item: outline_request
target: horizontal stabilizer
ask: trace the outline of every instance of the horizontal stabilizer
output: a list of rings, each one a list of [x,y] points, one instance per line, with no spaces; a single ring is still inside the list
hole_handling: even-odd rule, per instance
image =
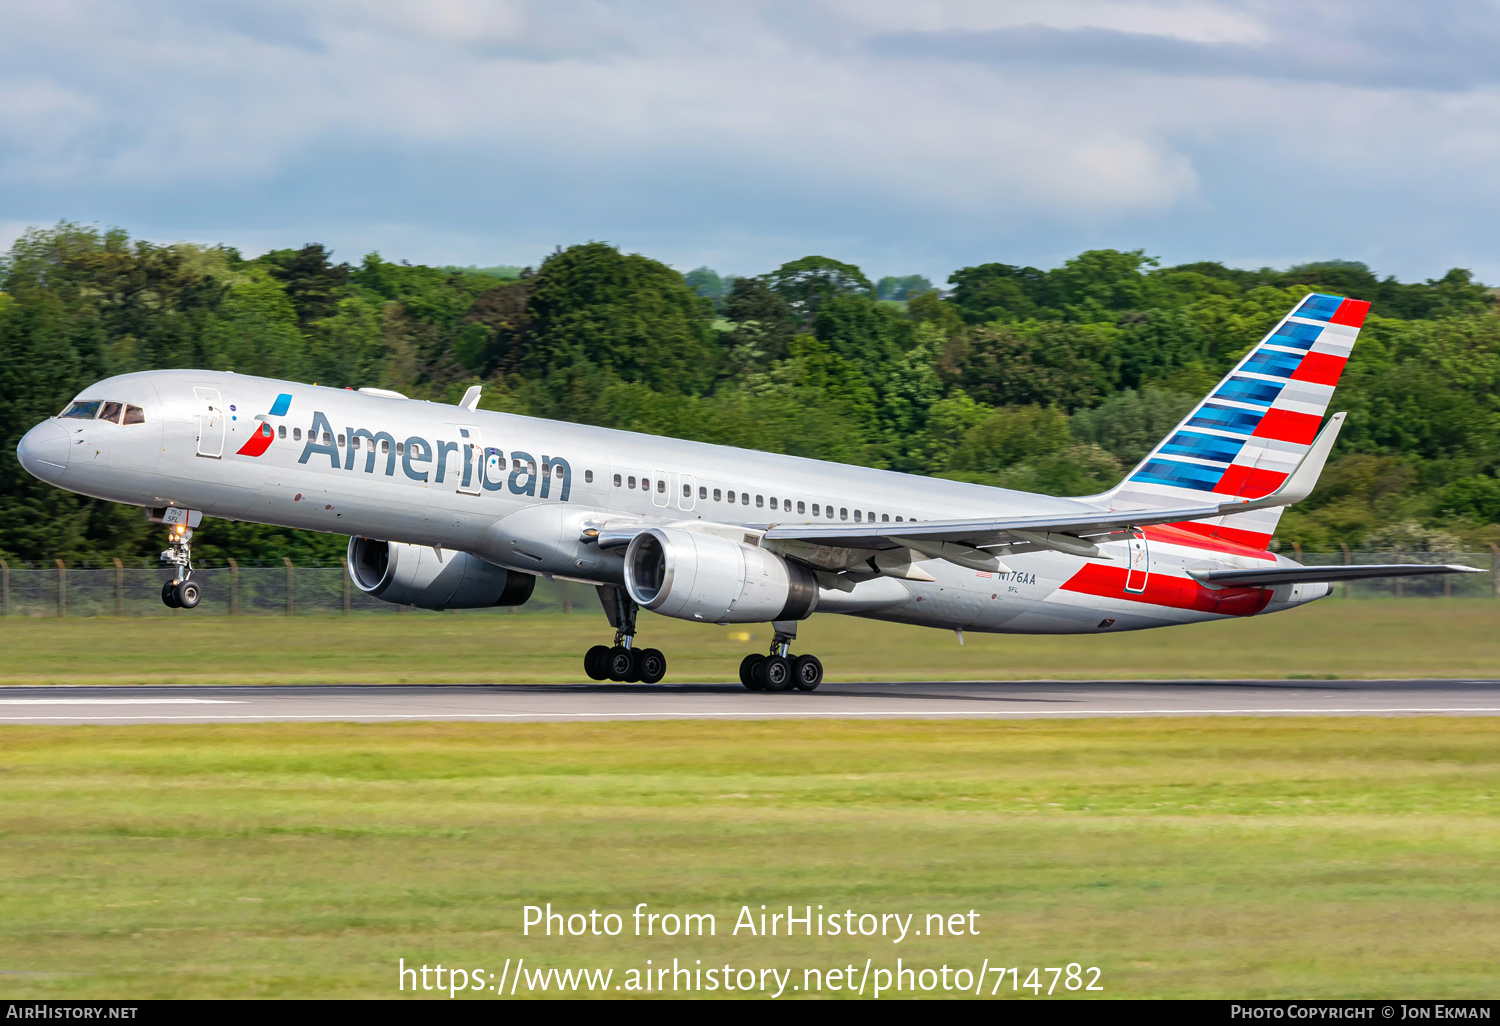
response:
[[[1188,571],[1192,577],[1205,585],[1228,586],[1232,585],[1269,587],[1284,584],[1307,583],[1330,583],[1400,577],[1486,572],[1478,568],[1453,564],[1379,564],[1373,565],[1293,566],[1258,569],[1203,571]]]

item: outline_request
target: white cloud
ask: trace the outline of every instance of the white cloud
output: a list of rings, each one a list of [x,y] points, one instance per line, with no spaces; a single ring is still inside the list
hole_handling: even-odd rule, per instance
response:
[[[846,19],[874,31],[979,32],[1036,24],[1061,29],[1097,28],[1155,35],[1201,43],[1263,42],[1269,35],[1261,18],[1227,4],[1208,2],[1135,3],[1131,2],[1080,2],[1076,0],[933,0],[918,3],[911,0],[824,0],[825,5]]]
[[[1039,2],[1028,0],[745,0],[732,4],[583,0],[334,0],[313,6],[272,0],[253,6],[197,0],[58,0],[14,9],[0,51],[0,217],[16,217],[13,198],[29,193],[132,195],[167,188],[221,196],[220,204],[268,204],[255,225],[304,222],[278,201],[292,174],[350,174],[324,155],[358,153],[371,169],[433,159],[476,169],[469,180],[501,193],[546,180],[572,182],[578,207],[608,203],[595,237],[622,232],[632,205],[659,219],[686,185],[716,195],[720,209],[767,211],[757,230],[766,247],[810,235],[869,246],[878,210],[914,211],[935,224],[1058,226],[1069,231],[1225,213],[1223,192],[1246,153],[1266,167],[1267,188],[1409,190],[1418,204],[1466,192],[1497,201],[1489,170],[1500,151],[1500,89],[1492,85],[1401,85],[1453,41],[1443,13],[1330,0],[1296,9],[1258,2]],[[385,198],[352,179],[337,186],[357,211],[346,238],[421,234],[455,247],[495,228],[384,213]],[[748,246],[749,217],[733,224],[661,223],[661,238],[721,233],[697,248]],[[1263,55],[1314,64],[1325,55],[1342,77],[1323,80],[1260,61]],[[1196,54],[1196,69],[1237,54],[1233,76],[1163,63],[1160,54]],[[986,61],[987,33],[1015,32],[1021,49]],[[1466,15],[1464,35],[1483,42],[1497,28],[1481,14]],[[1054,58],[1029,58],[1023,44],[1038,30]],[[1235,184],[1240,203],[1262,202],[1253,179]],[[627,201],[613,198],[623,182],[636,191]],[[1054,60],[1082,40],[1076,59]],[[809,211],[827,220],[809,229]]]

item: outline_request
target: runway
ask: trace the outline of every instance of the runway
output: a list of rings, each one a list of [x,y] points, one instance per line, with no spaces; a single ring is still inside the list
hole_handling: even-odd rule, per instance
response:
[[[353,721],[360,722],[430,721],[551,722],[672,719],[895,718],[1011,719],[1218,715],[1285,716],[1291,715],[1500,716],[1500,680],[1299,681],[932,682],[826,684],[814,693],[750,693],[737,684],[413,685],[96,687],[0,687],[0,724],[131,724]]]

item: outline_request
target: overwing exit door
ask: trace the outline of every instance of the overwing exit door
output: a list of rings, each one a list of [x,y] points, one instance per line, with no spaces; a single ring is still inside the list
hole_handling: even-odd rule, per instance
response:
[[[1149,575],[1149,556],[1148,543],[1142,532],[1137,530],[1133,532],[1129,542],[1129,559],[1125,592],[1137,594],[1143,593],[1146,587]]]
[[[226,430],[225,417],[220,392],[216,389],[204,387],[195,387],[197,439],[196,455],[215,459],[222,457]]]

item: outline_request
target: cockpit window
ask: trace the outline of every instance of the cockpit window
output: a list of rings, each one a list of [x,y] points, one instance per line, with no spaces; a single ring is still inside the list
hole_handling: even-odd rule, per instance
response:
[[[100,419],[119,424],[123,405],[121,402],[105,402],[100,415]]]
[[[126,425],[145,423],[144,409],[139,406],[126,404],[123,422]]]
[[[103,403],[99,401],[75,401],[60,415],[64,418],[83,419],[90,420],[95,419]]]

